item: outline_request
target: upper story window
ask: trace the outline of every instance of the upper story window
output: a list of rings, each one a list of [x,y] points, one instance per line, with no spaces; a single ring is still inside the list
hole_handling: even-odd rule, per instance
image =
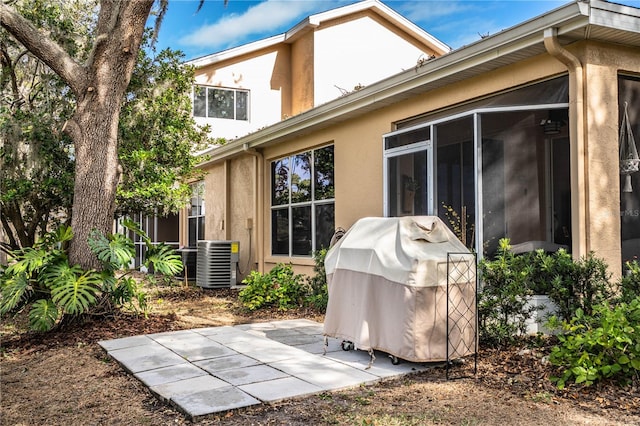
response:
[[[271,162],[271,171],[272,255],[311,256],[313,252],[328,247],[334,232],[334,146],[325,147],[297,154]]]
[[[194,86],[193,107],[194,117],[200,117],[219,118],[248,121],[248,112],[249,92],[245,90],[231,89],[215,87],[199,86]]]

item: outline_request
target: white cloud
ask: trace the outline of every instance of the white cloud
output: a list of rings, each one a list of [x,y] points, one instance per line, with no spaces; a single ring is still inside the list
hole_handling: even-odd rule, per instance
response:
[[[391,7],[395,9],[412,22],[428,23],[446,17],[457,14],[464,14],[475,8],[474,2],[464,1],[425,1],[427,0],[415,1],[391,2],[387,2]]]
[[[232,14],[224,17],[212,24],[202,26],[188,35],[181,38],[180,43],[188,46],[209,47],[217,47],[221,46],[228,47],[234,44],[244,42],[250,36],[263,34],[274,35],[282,31],[282,26],[292,26],[305,17],[320,10],[328,10],[336,2],[324,0],[298,0],[294,1],[274,0],[267,0],[249,8],[241,14]]]

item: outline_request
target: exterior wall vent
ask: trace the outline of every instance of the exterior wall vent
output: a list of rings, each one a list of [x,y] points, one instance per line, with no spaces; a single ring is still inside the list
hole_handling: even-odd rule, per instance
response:
[[[239,258],[239,242],[235,241],[208,241],[198,241],[197,250],[197,262],[196,283],[199,287],[206,288],[218,288],[235,286],[237,277],[237,265]]]

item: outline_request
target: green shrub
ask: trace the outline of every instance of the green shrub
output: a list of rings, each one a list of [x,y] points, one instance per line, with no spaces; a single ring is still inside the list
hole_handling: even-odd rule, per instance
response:
[[[582,309],[577,309],[571,321],[562,323],[563,333],[558,336],[559,344],[553,348],[550,357],[550,362],[564,370],[560,376],[551,378],[561,389],[570,381],[588,386],[599,380],[607,378],[616,379],[624,383],[632,379],[638,380],[640,376],[640,298],[636,298],[628,304],[622,303],[613,307],[607,303],[595,304],[591,315],[586,314]]]
[[[253,311],[260,308],[274,306],[281,310],[285,310],[302,305],[304,301],[304,297],[306,293],[302,274],[294,274],[292,266],[279,263],[270,272],[262,274],[256,271],[252,271],[248,277],[243,280],[243,283],[247,285],[239,294],[240,300],[246,308]]]
[[[619,282],[619,293],[618,302],[630,303],[634,299],[640,297],[640,264],[635,260],[631,262],[626,262],[625,267],[625,272]]]
[[[532,294],[530,287],[530,271],[527,266],[525,257],[515,256],[512,252],[508,239],[500,239],[497,254],[493,260],[483,259],[480,263],[480,268],[482,279],[482,287],[478,297],[479,332],[481,340],[486,344],[499,346],[511,344],[517,337],[525,333],[527,328],[526,321],[531,315],[534,308],[528,303]]]
[[[314,253],[314,259],[315,263],[313,276],[309,278],[309,293],[306,297],[306,303],[316,309],[322,312],[326,312],[328,300],[328,291],[325,266],[324,262],[326,257],[327,249],[324,248]]]
[[[550,255],[540,250],[534,253],[523,255],[530,278],[530,286],[534,294],[546,294],[556,305],[561,318],[568,321],[574,314],[577,309],[581,309],[588,315],[592,314],[593,306],[609,299],[612,294],[606,263],[592,254],[575,261],[567,251],[562,249]]]
[[[89,245],[103,265],[103,271],[85,271],[78,266],[69,264],[64,245],[74,237],[71,228],[63,226],[55,231],[47,234],[33,246],[9,252],[10,264],[0,275],[0,315],[28,307],[30,328],[40,331],[49,331],[66,318],[71,319],[85,313],[105,314],[124,306],[144,311],[146,307],[146,297],[137,281],[126,275],[133,271],[129,267],[135,255],[133,241],[122,235],[103,236],[97,233],[91,234]],[[138,234],[147,245],[148,255],[143,265],[171,275],[178,273],[183,268],[180,257],[164,245],[153,245],[145,233],[132,222],[126,220],[125,225]]]

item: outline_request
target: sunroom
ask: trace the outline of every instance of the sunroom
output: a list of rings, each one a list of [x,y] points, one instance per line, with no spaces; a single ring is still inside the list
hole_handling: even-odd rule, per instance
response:
[[[496,251],[500,238],[508,237],[516,249],[524,251],[541,248],[550,251],[565,248],[571,251],[571,202],[568,118],[568,77],[562,76],[502,93],[440,113],[414,118],[396,124],[397,130],[383,136],[385,216],[436,215],[449,225],[466,246],[485,256],[490,256]]]

